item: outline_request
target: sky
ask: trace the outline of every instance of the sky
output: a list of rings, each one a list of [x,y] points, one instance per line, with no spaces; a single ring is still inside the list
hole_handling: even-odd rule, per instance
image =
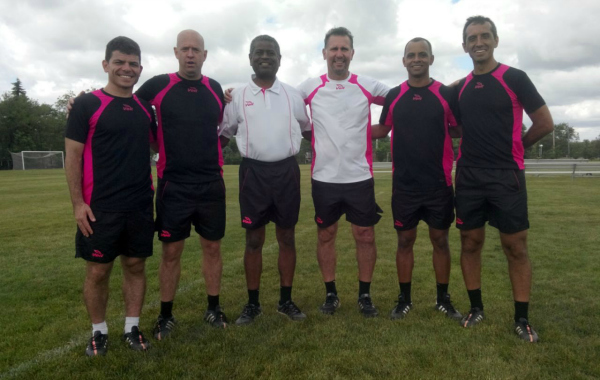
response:
[[[508,0],[498,1],[476,0],[294,0],[230,0],[162,1],[26,0],[13,1],[1,0],[0,5],[0,94],[9,91],[16,79],[20,79],[29,97],[52,105],[58,97],[68,92],[103,87],[108,78],[101,68],[106,42],[119,35],[130,37],[141,45],[144,70],[138,86],[153,76],[177,71],[178,63],[173,54],[177,33],[184,29],[195,29],[204,36],[208,57],[202,69],[203,74],[217,80],[225,88],[239,86],[248,81],[252,72],[248,58],[250,41],[257,35],[268,34],[277,39],[281,48],[282,59],[278,78],[294,87],[305,79],[326,73],[326,64],[321,53],[325,32],[334,26],[345,26],[353,32],[355,53],[350,72],[374,78],[393,87],[408,79],[401,60],[405,42],[417,36],[426,38],[432,43],[435,60],[429,72],[433,78],[448,84],[467,75],[473,64],[462,48],[462,29],[467,16],[484,15],[495,21],[500,43],[494,54],[498,61],[526,71],[550,108],[555,123],[568,123],[578,131],[581,140],[598,138],[600,134],[600,0]],[[381,111],[374,109],[374,121]],[[525,117],[527,127],[532,123]]]

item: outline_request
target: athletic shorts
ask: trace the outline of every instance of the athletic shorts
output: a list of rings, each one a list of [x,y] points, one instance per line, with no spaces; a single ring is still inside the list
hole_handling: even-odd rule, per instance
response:
[[[87,261],[99,263],[109,263],[113,261],[120,255],[129,257],[144,258],[152,256],[153,252],[154,227],[153,214],[153,206],[151,202],[147,208],[141,211],[113,212],[92,210],[97,221],[89,223],[94,233],[86,237],[77,227],[76,240],[76,257],[80,257]]]
[[[466,167],[458,167],[456,177],[456,227],[462,230],[469,230],[484,227],[486,220],[492,226],[497,228],[500,232],[509,234],[519,232],[529,228],[525,175],[523,170],[501,169],[490,169]]]
[[[239,169],[239,198],[242,228],[255,229],[263,226],[272,221],[281,228],[291,228],[295,226],[298,220],[301,199],[300,190],[300,171],[295,157],[290,157],[281,161],[275,162],[264,162],[246,158],[243,159]]]
[[[374,226],[380,220],[382,211],[375,201],[374,186],[374,181],[372,178],[361,182],[340,184],[336,183],[329,183],[312,180],[312,196],[315,209],[315,221],[320,228],[326,228],[336,223],[344,213],[346,215],[346,220],[355,225],[363,227],[367,227]]]
[[[399,231],[405,231],[413,229],[417,226],[420,220],[424,221],[432,228],[441,230],[445,230],[449,228],[454,220],[454,193],[452,185],[444,188],[428,191],[416,191],[394,190],[392,197],[392,209],[395,229]]]
[[[224,236],[226,219],[225,187],[222,178],[210,182],[200,183],[178,183],[159,179],[156,200],[157,217],[156,226],[160,240],[164,242],[176,242],[190,237],[191,225],[195,225],[195,231],[203,238],[214,241],[219,240]]]

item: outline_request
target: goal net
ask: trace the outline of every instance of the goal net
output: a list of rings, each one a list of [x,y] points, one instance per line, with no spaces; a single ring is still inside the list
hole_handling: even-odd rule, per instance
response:
[[[64,153],[61,151],[24,151],[16,153],[11,153],[13,164],[13,170],[47,169],[64,168]]]

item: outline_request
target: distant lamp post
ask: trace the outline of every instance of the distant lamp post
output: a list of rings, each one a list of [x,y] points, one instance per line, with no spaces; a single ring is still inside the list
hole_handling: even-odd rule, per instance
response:
[[[539,146],[539,156],[540,160],[542,158],[542,154],[543,146],[541,143]]]

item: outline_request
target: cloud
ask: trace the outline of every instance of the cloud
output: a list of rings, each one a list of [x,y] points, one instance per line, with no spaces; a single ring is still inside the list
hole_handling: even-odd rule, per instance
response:
[[[350,71],[376,78],[391,86],[406,80],[406,72],[401,62],[404,46],[412,37],[420,36],[429,39],[433,46],[435,62],[431,69],[432,76],[446,84],[464,76],[473,68],[470,59],[462,50],[462,28],[467,17],[478,14],[492,17],[498,28],[500,43],[495,55],[499,61],[525,70],[546,100],[556,121],[568,122],[595,138],[600,132],[599,102],[600,64],[597,59],[600,55],[600,24],[596,19],[600,11],[600,1],[588,0],[566,3],[561,0],[509,0],[501,2],[483,2],[479,0],[380,0],[374,1],[346,0],[321,1],[229,0],[194,2],[176,0],[167,2],[156,0],[104,1],[24,0],[0,3],[0,49],[3,53],[0,63],[0,92],[9,91],[18,76],[30,96],[44,103],[52,103],[63,93],[104,85],[107,77],[100,67],[106,43],[115,36],[125,35],[137,41],[142,48],[143,81],[155,75],[176,71],[178,66],[172,51],[177,33],[186,28],[197,29],[205,38],[208,57],[202,72],[226,85],[245,83],[251,73],[247,55],[251,39],[260,34],[270,34],[279,41],[283,57],[279,78],[295,86],[308,77],[322,74],[327,70],[321,54],[325,32],[333,26],[345,26],[354,33],[356,53]]]

